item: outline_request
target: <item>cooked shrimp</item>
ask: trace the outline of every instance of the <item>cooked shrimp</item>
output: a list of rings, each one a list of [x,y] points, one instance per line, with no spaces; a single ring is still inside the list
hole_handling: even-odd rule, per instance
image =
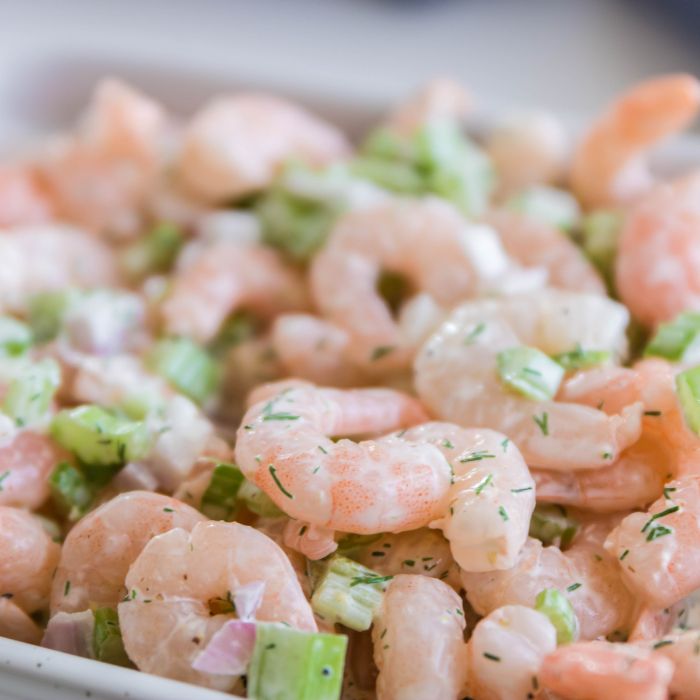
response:
[[[243,93],[232,97],[223,97],[211,102],[196,114],[187,128],[177,168],[179,179],[195,195],[207,201],[225,201],[253,193],[267,187],[287,160],[296,159],[314,166],[324,166],[349,155],[349,147],[345,138],[338,130],[297,106],[282,99],[265,94]]]
[[[282,541],[285,547],[301,553],[308,559],[312,561],[320,560],[334,552],[338,547],[333,530],[317,526],[306,522],[290,519],[286,523],[283,533]]]
[[[697,660],[700,653],[700,632],[694,630],[685,632],[668,634],[657,640],[653,641],[650,645],[654,652],[667,658],[673,663],[673,675],[668,690],[673,700],[693,700],[700,696],[700,665]]]
[[[11,600],[0,596],[0,637],[8,638],[27,643],[39,644],[42,638],[43,631],[32,618],[23,610]]]
[[[468,679],[469,694],[482,700],[522,700],[533,697],[539,688],[538,675],[543,658],[556,649],[556,630],[548,618],[542,613],[521,605],[506,605],[495,610],[478,622],[467,645]]]
[[[659,141],[680,131],[690,125],[700,108],[700,85],[694,77],[684,74],[674,74],[652,79],[637,85],[617,99],[603,116],[592,127],[577,148],[573,158],[570,176],[573,190],[587,207],[614,205],[630,201],[647,191],[654,182],[644,159],[645,152]]]
[[[9,599],[26,613],[31,613],[46,607],[48,603],[52,577],[60,554],[60,548],[45,531],[39,519],[27,511],[7,506],[0,506],[0,597]]]
[[[151,538],[176,527],[189,530],[205,517],[192,508],[172,498],[151,492],[134,491],[119,495],[88,514],[78,522],[66,537],[51,588],[51,612],[76,612],[88,608],[91,604],[114,607],[125,593],[124,583],[128,568]]]
[[[53,213],[51,203],[37,180],[36,174],[32,168],[25,165],[20,164],[0,167],[0,228],[43,223],[49,221]]]
[[[69,454],[58,446],[50,437],[26,430],[18,433],[9,445],[0,448],[0,506],[14,506],[23,507],[33,510],[40,507],[49,496],[48,477],[56,465],[61,461],[69,458]]]
[[[590,641],[560,647],[544,659],[540,672],[540,682],[543,687],[569,700],[667,700],[667,689],[673,673],[673,664],[661,655],[627,644],[619,644],[602,641]]]
[[[437,579],[412,575],[397,575],[391,582],[384,596],[373,626],[374,659],[379,670],[376,687],[378,700],[419,700],[428,697],[435,700],[457,700],[465,679],[463,633],[465,621],[461,599],[451,588]]]
[[[668,482],[664,488],[664,496],[653,503],[648,512],[636,512],[627,516],[616,529],[611,532],[605,544],[607,551],[618,560],[621,575],[626,585],[641,599],[656,608],[668,607],[700,587],[700,475],[687,475],[677,480]]]
[[[534,607],[536,595],[546,588],[556,588],[565,593],[577,614],[581,639],[591,639],[626,629],[629,623],[633,605],[628,591],[621,581],[616,563],[601,546],[585,542],[564,552],[553,546],[545,547],[537,540],[530,538],[526,543],[514,567],[508,570],[479,573],[462,572],[462,580],[469,601],[477,613],[484,615],[504,605],[522,605]]]
[[[529,466],[562,470],[593,469],[613,464],[623,450],[639,438],[643,405],[637,402],[625,407],[619,415],[608,416],[603,411],[560,401],[535,401],[514,393],[498,378],[497,355],[502,350],[522,345],[534,346],[550,355],[569,351],[578,346],[588,349],[609,350],[615,356],[624,354],[626,343],[624,331],[628,318],[625,308],[604,297],[552,290],[543,290],[508,298],[467,302],[456,309],[420,350],[415,363],[416,389],[427,406],[442,418],[467,426],[488,427],[502,432],[516,443]]]
[[[442,517],[430,523],[431,527],[439,528],[450,542],[452,554],[461,568],[466,571],[489,571],[495,569],[508,569],[514,565],[527,538],[531,515],[535,506],[534,482],[518,449],[503,435],[490,430],[466,429],[448,423],[430,422],[407,430],[401,438],[409,442],[433,444],[441,451],[450,465],[453,475],[449,493],[449,505]]]
[[[622,300],[637,319],[650,327],[671,319],[683,310],[700,309],[700,272],[696,261],[700,255],[700,173],[695,173],[675,181],[660,185],[638,202],[627,215],[619,240],[615,271],[616,287]]]
[[[100,286],[117,286],[117,269],[115,259],[106,246],[80,230],[60,224],[47,224],[13,228],[0,232],[0,310],[19,313],[26,313],[28,300],[36,293],[76,287],[88,288]]]
[[[440,451],[432,445],[408,442],[395,435],[357,443],[347,439],[334,442],[330,436],[381,433],[422,422],[426,416],[418,401],[396,391],[381,389],[340,390],[292,385],[273,398],[261,400],[249,409],[237,434],[235,460],[248,479],[264,490],[279,507],[292,517],[334,530],[363,534],[414,529],[426,525],[444,513],[451,468]]]
[[[167,331],[172,334],[189,336],[201,342],[210,341],[228,315],[242,307],[250,308],[263,317],[286,311],[303,308],[305,304],[305,291],[301,277],[291,268],[287,266],[275,251],[263,247],[242,245],[231,243],[219,243],[208,247],[187,266],[175,274],[172,289],[162,306],[162,313]]]
[[[542,267],[547,270],[549,284],[555,288],[594,294],[604,295],[606,291],[604,283],[597,271],[581,251],[563,231],[551,225],[516,212],[501,210],[488,214],[484,221],[496,229],[507,254],[527,267]]]
[[[271,539],[254,529],[237,523],[207,522],[195,525],[190,533],[178,527],[151,539],[130,567],[125,582],[130,597],[117,606],[125,651],[140,670],[221,690],[229,690],[235,685],[236,677],[216,675],[194,670],[192,663],[214,634],[232,616],[227,614],[212,615],[208,603],[214,599],[227,600],[239,587],[255,582],[264,582],[263,598],[256,615],[257,620],[284,623],[303,630],[316,631],[312,609],[304,596],[287,557]]]
[[[510,264],[493,231],[487,227],[467,223],[451,205],[434,197],[418,200],[398,199],[346,214],[338,220],[325,247],[313,260],[310,276],[314,301],[324,316],[350,334],[350,351],[355,362],[361,367],[383,371],[388,367],[404,367],[410,362],[414,349],[406,346],[400,327],[376,288],[382,269],[406,276],[418,291],[429,294],[437,304],[448,307],[489,287],[496,287]]]

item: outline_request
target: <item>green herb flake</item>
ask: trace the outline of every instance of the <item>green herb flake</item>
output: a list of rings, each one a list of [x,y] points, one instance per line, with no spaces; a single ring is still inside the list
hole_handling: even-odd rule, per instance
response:
[[[168,507],[164,507],[166,508],[163,508],[163,511],[167,513],[171,513],[174,512],[174,509]]]
[[[475,342],[478,337],[486,328],[486,323],[480,322],[469,332],[465,338],[464,343],[465,345],[469,345]]]
[[[67,597],[70,591],[71,586],[71,582],[72,581],[68,580],[65,582],[64,589],[64,597]]]
[[[652,645],[652,649],[656,650],[657,649],[670,645],[674,643],[673,640],[661,640]]]
[[[577,582],[572,584],[566,588],[567,592],[572,592],[576,590],[582,586],[582,584]]]
[[[525,492],[533,490],[533,486],[527,486],[529,487],[525,487],[514,489],[510,489],[511,493],[518,493]]]
[[[371,576],[356,576],[351,579],[350,588],[358,585],[369,585],[383,583],[393,579],[393,575],[383,576]]]
[[[499,656],[492,654],[488,652],[484,652],[483,655],[485,658],[496,662],[500,662],[502,660]]]
[[[2,474],[0,476],[0,492],[3,491],[3,487],[2,482],[7,478],[10,476],[11,472],[9,469]]]
[[[543,412],[542,416],[533,416],[533,419],[540,429],[544,436],[549,436],[548,414],[547,412]]]
[[[665,526],[661,525],[656,525],[650,529],[647,535],[646,540],[648,542],[673,533],[673,530]]]
[[[442,446],[448,449],[454,449],[454,445],[451,441],[447,439],[443,439],[442,442]]]
[[[654,521],[676,512],[680,510],[680,506],[676,505],[668,508],[658,513],[653,515],[645,524],[640,531],[644,534]]]
[[[507,451],[510,442],[509,438],[506,438],[500,443],[504,453]]]
[[[509,517],[507,512],[503,506],[502,505],[498,507],[498,512],[503,521],[505,522],[509,521]]]
[[[393,352],[396,348],[393,346],[376,346],[372,351],[370,358],[371,361],[376,361],[384,357]]]
[[[491,483],[493,478],[493,474],[489,473],[475,488],[475,494],[480,495],[485,488]]]
[[[269,472],[272,478],[279,489],[286,497],[292,499],[295,497],[290,492],[286,490],[280,481],[277,475],[277,471],[271,463],[268,467]]]
[[[458,460],[461,463],[466,463],[488,459],[495,458],[495,455],[486,451],[476,451]]]
[[[619,560],[622,561],[629,555],[630,551],[629,549],[625,549],[621,555],[620,554]]]

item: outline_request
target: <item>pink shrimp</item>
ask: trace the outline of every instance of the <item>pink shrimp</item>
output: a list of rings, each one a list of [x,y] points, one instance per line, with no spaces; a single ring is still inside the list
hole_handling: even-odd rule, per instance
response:
[[[243,306],[254,310],[263,317],[286,311],[303,308],[305,304],[305,290],[300,275],[285,264],[280,256],[273,250],[257,246],[250,246],[222,242],[206,248],[187,266],[176,273],[171,291],[162,305],[162,313],[168,332],[177,335],[185,335],[203,342],[211,339],[229,314]]]
[[[0,597],[0,637],[12,639],[23,642],[37,644],[41,641],[43,632],[40,626],[23,610],[11,600],[4,597]]]
[[[670,697],[674,700],[694,700],[700,696],[700,664],[698,664],[698,655],[700,651],[700,632],[695,630],[691,631],[667,634],[649,644],[655,654],[660,655],[671,661],[673,665],[673,675],[668,688]]]
[[[300,629],[313,631],[317,629],[311,608],[304,596],[293,569],[283,551],[269,537],[254,529],[237,523],[203,522],[194,526],[191,533],[177,527],[150,540],[130,567],[125,581],[130,596],[117,607],[126,652],[140,670],[221,690],[231,690],[237,677],[210,674],[193,668],[193,662],[212,637],[232,615],[211,613],[209,603],[215,599],[228,600],[242,585],[264,583],[263,598],[255,616],[258,620],[284,623]]]
[[[186,130],[181,154],[177,166],[178,175],[183,184],[197,196],[207,201],[224,201],[250,194],[267,187],[286,161],[296,158],[314,166],[322,166],[349,155],[349,147],[344,137],[337,129],[288,101],[270,95],[255,93],[242,93],[231,97],[221,97],[209,103],[196,114]]]
[[[675,74],[649,80],[636,86],[616,100],[607,112],[590,129],[575,152],[570,173],[572,188],[585,205],[590,207],[613,205],[630,201],[646,192],[654,182],[643,158],[646,150],[662,139],[686,128],[696,116],[700,106],[700,85],[694,77],[686,74]]]
[[[33,168],[22,164],[0,166],[0,228],[43,223],[50,220],[53,213],[51,203],[38,181]]]

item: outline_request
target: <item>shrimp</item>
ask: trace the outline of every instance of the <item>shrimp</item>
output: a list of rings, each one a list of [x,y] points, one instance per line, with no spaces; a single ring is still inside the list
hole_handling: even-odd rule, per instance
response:
[[[33,168],[23,164],[0,166],[0,228],[44,223],[50,220],[53,214],[51,203],[39,183]]]
[[[560,179],[564,171],[568,148],[568,139],[563,125],[554,115],[544,112],[513,114],[501,122],[486,137],[485,147],[497,173],[500,195],[504,197],[532,185],[555,182]]]
[[[485,222],[496,229],[507,254],[517,260],[526,267],[543,267],[547,270],[549,284],[555,288],[593,294],[606,295],[605,285],[599,273],[567,235],[556,227],[515,212],[502,210],[494,211],[485,217]]]
[[[661,639],[652,641],[651,646],[655,654],[665,657],[673,663],[673,675],[668,688],[670,696],[675,700],[693,700],[700,696],[700,664],[698,664],[698,655],[700,651],[700,632],[694,630],[685,632],[664,635]]]
[[[615,205],[627,202],[645,193],[654,182],[644,159],[645,151],[659,141],[684,129],[692,122],[700,108],[700,85],[694,77],[686,74],[675,74],[652,79],[637,85],[617,99],[603,116],[590,129],[574,153],[570,174],[572,190],[587,207]]]
[[[4,597],[0,597],[0,637],[12,639],[19,641],[28,643],[39,644],[42,638],[43,631],[29,615],[11,600]]]
[[[441,452],[432,445],[407,442],[394,435],[357,443],[347,439],[334,442],[329,436],[379,433],[420,423],[427,418],[418,400],[395,391],[384,389],[336,390],[288,382],[285,390],[268,400],[274,385],[266,387],[266,396],[248,410],[238,431],[235,452],[236,461],[246,477],[267,493],[276,505],[292,517],[329,529],[360,534],[408,530],[424,526],[444,513],[450,478],[450,467]]]
[[[124,645],[129,657],[140,670],[221,690],[229,690],[235,685],[236,677],[210,674],[193,669],[192,663],[212,637],[231,616],[227,614],[211,614],[209,602],[218,599],[227,600],[239,587],[256,582],[264,582],[262,601],[256,615],[257,620],[284,623],[303,630],[317,631],[313,614],[286,555],[270,538],[254,529],[237,523],[203,522],[194,526],[190,533],[179,527],[154,537],[143,549],[129,569],[125,582],[130,596],[117,606]]]
[[[540,669],[540,682],[543,687],[570,700],[666,700],[668,687],[673,673],[673,663],[659,654],[628,644],[613,643],[602,641],[591,641],[562,646],[545,658]]]
[[[461,572],[462,581],[467,593],[467,598],[477,613],[484,615],[504,605],[522,605],[533,607],[537,594],[546,588],[556,588],[565,593],[578,617],[581,639],[591,639],[627,628],[633,611],[629,592],[620,579],[616,563],[601,546],[584,542],[563,552],[554,546],[545,547],[537,540],[529,537],[513,569],[480,573]]]
[[[101,286],[116,286],[118,281],[117,265],[114,257],[106,246],[83,231],[61,224],[46,224],[17,227],[0,232],[0,311],[15,313],[26,313],[28,300],[37,293],[60,290],[72,287],[91,288]]]
[[[405,367],[411,360],[413,348],[407,347],[398,324],[376,287],[382,268],[404,275],[418,290],[430,295],[437,304],[449,307],[496,284],[509,268],[510,264],[493,231],[487,227],[467,223],[453,206],[436,198],[425,198],[420,200],[397,199],[343,215],[337,222],[325,247],[313,260],[310,275],[313,299],[323,315],[350,335],[350,353],[358,366],[383,372],[388,368]]]
[[[615,356],[624,354],[626,343],[624,332],[628,317],[624,307],[604,297],[553,290],[543,290],[510,298],[467,302],[455,310],[419,351],[415,364],[415,383],[418,394],[430,409],[440,417],[470,427],[487,427],[502,432],[516,443],[529,466],[560,470],[594,469],[613,464],[623,450],[639,438],[643,408],[640,401],[627,406],[618,415],[608,416],[603,411],[560,401],[535,401],[514,393],[500,380],[497,369],[497,355],[502,350],[521,345],[535,346],[549,355],[570,351],[578,345],[587,349],[609,350]]]
[[[251,246],[222,242],[206,248],[186,267],[176,272],[171,291],[160,308],[167,331],[172,334],[189,336],[200,342],[211,340],[229,314],[244,306],[264,317],[281,312],[304,308],[306,293],[300,275],[285,264],[279,254],[272,250],[259,246]]]
[[[544,657],[556,649],[556,630],[548,618],[542,613],[521,605],[506,605],[495,610],[478,622],[467,645],[468,679],[469,694],[482,700],[522,700],[533,697],[538,688],[538,673]]]
[[[350,149],[345,137],[334,127],[286,100],[260,93],[242,93],[235,96],[218,98],[207,105],[195,115],[185,131],[181,153],[176,165],[178,178],[186,188],[198,197],[208,202],[225,201],[254,193],[268,186],[287,160],[296,159],[313,166],[324,166],[349,155]]]
[[[372,632],[375,662],[379,670],[376,688],[378,700],[420,700],[428,697],[435,700],[457,700],[465,680],[463,631],[465,622],[461,599],[451,588],[439,580],[423,576],[409,575],[398,575],[391,580],[376,617]]]
[[[610,534],[605,543],[606,550],[617,559],[622,579],[631,591],[654,608],[667,608],[700,587],[700,475],[687,475],[666,484],[663,497],[654,502],[648,512],[636,512],[629,515]]]
[[[681,311],[700,308],[700,274],[697,262],[700,255],[700,207],[697,202],[700,195],[700,172],[695,172],[676,181],[659,185],[632,208],[626,218],[619,240],[615,268],[616,287],[622,300],[637,319],[649,326],[672,319]]]
[[[125,593],[124,582],[129,567],[152,537],[176,527],[190,530],[197,522],[207,519],[188,505],[163,495],[141,491],[133,491],[119,495],[88,514],[76,524],[65,539],[51,589],[51,613],[82,611],[91,605],[115,607]]]
[[[0,448],[0,506],[14,506],[27,508],[31,510],[37,509],[45,502],[49,495],[48,477],[54,468],[60,461],[69,459],[71,455],[62,449],[48,436],[26,430],[18,433],[9,445]]]
[[[0,596],[9,600],[26,613],[32,613],[45,608],[48,604],[52,578],[60,553],[60,547],[45,531],[39,519],[27,511],[12,507],[0,506]]]
[[[450,542],[452,554],[461,568],[466,571],[489,571],[495,569],[508,569],[514,565],[527,538],[531,515],[535,506],[534,482],[518,449],[504,435],[488,430],[467,429],[446,423],[432,422],[408,429],[401,438],[408,442],[433,444],[442,452],[451,467],[453,476],[449,494],[449,505],[442,517],[430,523],[430,527],[439,528]]]

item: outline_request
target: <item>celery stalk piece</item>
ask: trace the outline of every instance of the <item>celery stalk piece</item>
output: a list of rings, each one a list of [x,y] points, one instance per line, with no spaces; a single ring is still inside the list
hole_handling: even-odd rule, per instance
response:
[[[65,315],[73,303],[82,296],[78,290],[65,290],[61,291],[40,293],[31,298],[29,304],[29,323],[32,329],[35,340],[41,343],[51,340],[59,333]]]
[[[184,242],[184,235],[180,228],[174,224],[166,222],[161,222],[142,238],[127,247],[122,253],[121,264],[128,276],[133,279],[140,279],[151,274],[164,273],[169,271],[176,259]]]
[[[256,641],[247,676],[247,695],[258,700],[339,700],[341,692],[347,643],[347,636],[307,632],[276,624],[258,623],[256,629]]]
[[[172,338],[162,340],[156,343],[146,358],[146,364],[170,383],[174,388],[194,401],[201,404],[211,395],[216,386],[218,373],[216,364],[206,351],[187,338]]]
[[[328,562],[325,572],[315,589],[311,600],[312,610],[329,622],[342,624],[351,629],[361,632],[370,628],[376,611],[381,603],[388,579],[354,561],[343,556],[335,555]]]
[[[207,349],[211,352],[213,356],[218,358],[222,357],[233,347],[245,341],[253,338],[256,334],[260,326],[260,321],[245,311],[238,311],[229,317],[222,325],[217,335],[209,344]]]
[[[623,217],[621,213],[613,210],[597,210],[583,218],[581,228],[583,250],[594,265],[599,271],[608,285],[609,290],[614,287],[614,268],[617,251],[618,240],[623,224]]]
[[[60,368],[54,360],[47,358],[38,362],[27,365],[9,385],[3,404],[4,411],[13,418],[18,426],[26,426],[36,423],[46,416],[54,396],[60,384]]]
[[[51,427],[51,433],[58,443],[70,450],[78,457],[89,480],[95,483],[106,483],[126,462],[144,457],[151,446],[151,437],[144,423],[123,418],[94,405],[86,405],[71,409],[62,410],[54,417]]]
[[[574,228],[579,220],[581,213],[577,200],[567,191],[543,185],[534,185],[513,196],[506,202],[505,207],[510,210],[521,213],[530,218],[561,229],[568,231]]]
[[[574,371],[600,365],[609,363],[611,359],[611,355],[609,351],[601,350],[585,350],[578,344],[575,349],[571,351],[553,356],[553,359],[567,371]]]
[[[93,501],[95,492],[82,472],[67,462],[60,462],[54,469],[50,476],[48,481],[53,500],[60,512],[73,522],[77,520],[85,514]]]
[[[498,370],[500,377],[504,384],[526,397],[535,400],[549,400],[556,394],[564,374],[563,367],[535,348],[521,346],[500,351],[497,356]]]
[[[556,545],[562,549],[566,549],[578,531],[578,522],[568,515],[564,507],[558,505],[538,504],[535,509],[531,518],[529,530],[529,535],[534,538],[539,539],[545,546]]]
[[[698,436],[700,433],[700,366],[687,370],[677,375],[675,381],[677,394],[683,410],[685,420],[690,429]]]
[[[245,479],[240,486],[238,492],[238,499],[252,512],[263,517],[278,517],[284,515],[283,511],[277,507],[275,503],[260,489],[255,484]]]
[[[94,656],[97,660],[125,667],[134,667],[128,657],[124,648],[117,611],[111,607],[98,608],[93,611],[94,619],[94,625],[92,641]]]
[[[700,313],[688,311],[680,314],[671,321],[659,325],[654,336],[647,345],[644,351],[644,356],[654,356],[661,357],[673,362],[694,363],[700,361]]]
[[[200,510],[211,519],[218,520],[233,520],[238,507],[238,492],[244,478],[240,470],[234,465],[221,463],[214,468],[210,483],[202,497]]]
[[[11,317],[3,316],[0,319],[0,355],[15,357],[22,355],[28,350],[33,341],[33,336],[29,327],[25,324]]]
[[[557,644],[567,644],[576,641],[578,634],[578,620],[571,604],[564,594],[554,588],[549,588],[541,591],[537,596],[535,602],[535,609],[548,617],[557,631]]]

